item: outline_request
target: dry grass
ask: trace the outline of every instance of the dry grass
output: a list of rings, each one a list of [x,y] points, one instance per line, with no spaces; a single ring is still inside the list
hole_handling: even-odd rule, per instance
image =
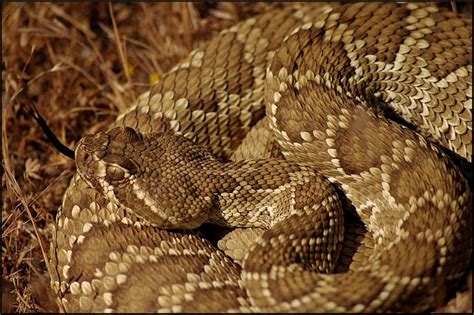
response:
[[[2,312],[57,311],[57,306],[49,289],[49,275],[45,262],[49,249],[50,229],[70,178],[74,172],[74,164],[56,151],[45,138],[39,127],[25,111],[18,99],[18,94],[25,89],[51,128],[64,143],[73,148],[82,135],[94,132],[110,124],[116,116],[165,72],[197,46],[220,30],[246,17],[266,10],[279,4],[250,4],[222,3],[215,5],[195,3],[143,3],[110,5],[106,3],[63,4],[47,3],[2,3],[2,53],[3,57],[2,124],[2,204]],[[469,300],[473,286],[469,284],[469,291],[452,300],[442,311],[473,311]]]

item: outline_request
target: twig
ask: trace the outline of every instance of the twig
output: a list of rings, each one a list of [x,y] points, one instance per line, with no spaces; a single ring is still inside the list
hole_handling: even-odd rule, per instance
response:
[[[125,55],[123,49],[120,39],[117,26],[116,23],[112,8],[112,4],[113,3],[109,2],[109,10],[113,26],[114,34],[116,42],[117,47],[119,52],[119,54],[127,79],[127,81],[129,85],[131,84],[131,80],[126,59],[125,60]]]

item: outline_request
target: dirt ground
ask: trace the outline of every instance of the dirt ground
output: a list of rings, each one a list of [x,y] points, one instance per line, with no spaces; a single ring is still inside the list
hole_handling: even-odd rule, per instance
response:
[[[72,149],[82,135],[92,133],[104,128],[140,94],[145,91],[176,63],[218,31],[240,20],[271,8],[289,4],[265,3],[160,3],[113,4],[103,3],[2,3],[2,206],[2,312],[49,312],[59,310],[49,287],[49,277],[46,264],[51,228],[64,192],[75,170],[74,163],[58,153],[46,138],[37,124],[26,112],[18,96],[21,91],[28,95],[59,139]],[[434,310],[441,312],[472,312],[472,271],[448,303]],[[470,5],[459,4],[453,7],[447,2],[449,9],[470,12]]]

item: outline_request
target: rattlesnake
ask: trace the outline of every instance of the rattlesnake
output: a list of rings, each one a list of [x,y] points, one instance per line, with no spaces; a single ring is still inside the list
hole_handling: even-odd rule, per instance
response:
[[[72,179],[59,212],[51,248],[52,286],[67,311],[404,311],[424,310],[433,306],[444,290],[463,275],[471,252],[471,193],[467,182],[444,148],[471,162],[472,102],[471,19],[425,4],[315,4],[282,9],[253,17],[221,32],[204,47],[197,49],[165,75],[163,79],[118,118],[108,132],[84,137],[75,149],[79,175]],[[242,268],[198,233],[191,230],[207,220],[218,224],[271,228],[255,239]],[[393,122],[393,114],[401,116],[412,129]]]

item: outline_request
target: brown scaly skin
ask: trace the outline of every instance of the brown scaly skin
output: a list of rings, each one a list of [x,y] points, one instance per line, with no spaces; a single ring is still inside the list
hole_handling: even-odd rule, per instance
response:
[[[166,75],[164,79],[117,120],[115,126],[128,126],[84,138],[77,149],[78,169],[85,181],[76,175],[64,198],[51,248],[52,284],[68,311],[354,311],[423,311],[433,306],[441,291],[459,279],[465,270],[471,251],[471,190],[455,165],[422,135],[471,162],[472,100],[472,20],[425,4],[365,4],[317,4],[262,14],[223,32],[202,49],[198,49]],[[158,227],[195,227],[206,220],[224,225],[272,227],[257,239],[243,262],[242,270],[207,241],[192,231],[162,230]],[[332,187],[313,170],[318,171],[344,192],[356,211],[342,213]],[[382,103],[415,127],[416,131],[401,126],[386,118],[380,108]],[[223,163],[211,156],[227,158],[242,144],[233,157],[239,159],[262,157],[266,159]],[[241,141],[266,110],[267,120]],[[171,132],[193,140],[197,145]]]
[[[270,229],[281,223],[290,221],[293,216],[302,217],[308,227],[304,237],[308,243],[307,251],[293,251],[304,263],[321,272],[332,272],[338,257],[343,237],[343,213],[335,192],[330,183],[308,166],[276,159],[264,159],[222,163],[213,157],[207,148],[184,137],[170,133],[150,133],[143,135],[130,128],[117,127],[108,132],[84,137],[78,145],[76,151],[76,160],[79,175],[94,188],[105,195],[113,202],[160,228],[169,229],[193,229],[205,222],[212,222],[222,225],[236,227],[256,227]]]

